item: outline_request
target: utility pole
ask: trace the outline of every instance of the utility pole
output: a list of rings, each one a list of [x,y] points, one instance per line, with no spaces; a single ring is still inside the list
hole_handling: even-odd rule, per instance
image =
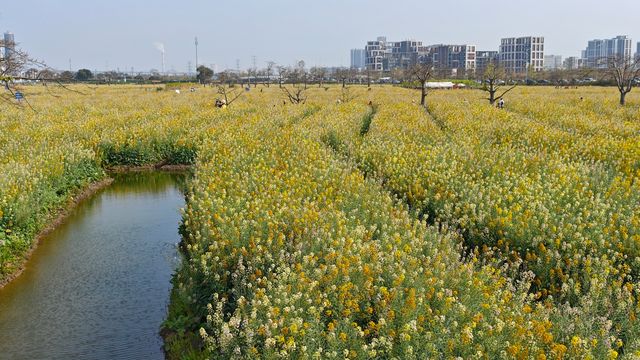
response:
[[[196,35],[195,40],[195,57],[196,55],[195,62],[195,67],[197,71],[198,65],[198,39]]]
[[[69,71],[72,72],[72,62],[70,57],[69,60]]]
[[[252,57],[252,61],[253,65],[252,71],[254,79],[254,86],[258,87],[257,86],[257,58],[254,54]]]

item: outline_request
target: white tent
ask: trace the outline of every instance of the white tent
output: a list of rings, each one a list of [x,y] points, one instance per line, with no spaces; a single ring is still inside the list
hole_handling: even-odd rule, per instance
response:
[[[427,88],[432,89],[450,89],[454,88],[454,83],[452,82],[427,82],[426,85]]]

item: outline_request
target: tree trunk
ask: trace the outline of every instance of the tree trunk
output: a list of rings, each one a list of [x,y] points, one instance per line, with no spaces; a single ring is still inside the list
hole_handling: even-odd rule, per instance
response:
[[[342,79],[342,88],[345,88],[346,86],[346,79]]]
[[[494,105],[495,103],[495,90],[489,90],[489,97],[490,105]]]
[[[426,86],[424,82],[421,89],[421,106],[426,107]]]
[[[625,102],[626,92],[622,91],[620,93],[620,105],[623,106],[625,105]]]

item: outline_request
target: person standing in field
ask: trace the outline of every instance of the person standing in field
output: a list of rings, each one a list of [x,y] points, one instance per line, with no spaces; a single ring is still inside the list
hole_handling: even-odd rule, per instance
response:
[[[504,103],[505,103],[503,98],[501,97],[498,102],[497,106],[499,109],[503,109],[504,107]]]
[[[227,106],[227,104],[225,100],[216,99],[215,104],[216,108],[220,108],[225,109]]]

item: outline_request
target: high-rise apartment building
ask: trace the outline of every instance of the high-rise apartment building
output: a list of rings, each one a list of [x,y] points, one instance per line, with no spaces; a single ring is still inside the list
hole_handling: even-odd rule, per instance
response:
[[[364,69],[366,65],[366,53],[365,49],[352,49],[350,53],[350,60],[351,58],[350,67],[353,69]]]
[[[567,57],[563,62],[563,68],[566,70],[575,70],[584,67],[584,59],[576,57]]]
[[[544,58],[544,70],[550,71],[555,70],[559,70],[563,68],[563,60],[562,56],[558,55],[545,55]]]
[[[627,35],[621,35],[611,39],[596,39],[588,41],[587,48],[582,53],[582,58],[585,59],[585,66],[591,68],[607,68],[607,59],[613,57],[623,57],[629,59],[632,57],[632,41]]]
[[[386,37],[379,37],[374,41],[368,41],[365,47],[365,67],[370,70],[385,71],[400,68],[406,69],[418,63],[425,63],[429,61],[429,48],[420,41],[412,40],[406,40],[395,42],[387,41]]]
[[[388,53],[386,37],[379,37],[374,41],[368,41],[365,47],[365,65],[366,69],[372,70],[381,71],[385,70],[384,65],[385,54]]]
[[[428,49],[421,41],[411,40],[403,40],[403,41],[388,43],[388,49],[391,51],[387,53],[385,69],[390,69],[401,68],[406,69],[418,63],[422,63],[427,61]]]
[[[519,37],[505,38],[501,39],[499,55],[499,61],[508,73],[525,73],[530,70],[533,71],[542,71],[544,67],[544,37],[526,36],[528,37]]]
[[[429,58],[434,68],[444,70],[451,70],[451,75],[462,75],[466,73],[475,71],[476,67],[476,45],[449,45],[440,44],[436,45],[428,46],[429,54]]]
[[[499,55],[498,51],[476,51],[476,73],[480,74],[484,73],[488,65],[493,63],[495,66],[499,60]]]

